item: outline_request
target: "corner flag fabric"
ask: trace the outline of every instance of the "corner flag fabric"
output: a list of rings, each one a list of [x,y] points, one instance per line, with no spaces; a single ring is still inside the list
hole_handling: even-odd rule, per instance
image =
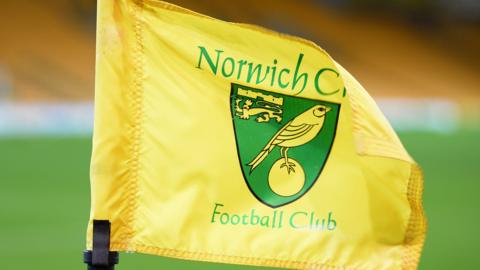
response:
[[[323,50],[311,42],[253,26],[223,22],[164,2],[152,0],[100,0],[98,10],[95,119],[91,168],[92,206],[86,246],[92,248],[92,220],[108,220],[112,223],[110,250],[131,251],[194,260],[301,269],[416,269],[423,244],[426,227],[421,201],[423,181],[421,171],[405,150],[397,136],[372,99],[357,81]]]

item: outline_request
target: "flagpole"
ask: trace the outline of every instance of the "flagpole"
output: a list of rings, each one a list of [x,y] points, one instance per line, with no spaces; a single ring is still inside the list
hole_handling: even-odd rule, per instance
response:
[[[87,263],[87,270],[113,270],[115,269],[115,265],[118,264],[119,260],[119,253],[117,252],[109,252],[109,254],[107,264],[103,265],[94,264],[92,259],[93,255],[93,251],[87,250],[83,252],[83,260],[86,265]]]
[[[110,251],[110,229],[111,225],[108,220],[93,220],[93,233],[92,250],[85,250],[83,253],[83,261],[87,266],[87,270],[115,270],[115,265],[119,263],[119,253],[116,251]]]

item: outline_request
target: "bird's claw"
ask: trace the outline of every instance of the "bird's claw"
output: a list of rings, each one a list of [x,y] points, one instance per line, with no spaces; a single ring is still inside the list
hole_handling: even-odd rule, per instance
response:
[[[293,162],[284,162],[280,167],[282,168],[283,167],[287,166],[287,163],[288,163],[289,168],[290,167],[294,167],[297,165]]]
[[[294,168],[296,165],[292,162],[288,162],[283,163],[280,167],[281,168],[286,167],[287,169],[288,174],[290,174],[291,171],[295,173],[295,169]]]

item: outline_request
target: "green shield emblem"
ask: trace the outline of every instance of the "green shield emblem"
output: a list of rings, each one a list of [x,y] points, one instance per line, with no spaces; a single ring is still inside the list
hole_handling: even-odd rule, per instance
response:
[[[285,205],[298,199],[308,192],[319,177],[325,165],[334,141],[340,108],[339,104],[279,94],[232,83],[231,96],[231,109],[240,165],[247,185],[254,196],[263,203],[273,208]]]

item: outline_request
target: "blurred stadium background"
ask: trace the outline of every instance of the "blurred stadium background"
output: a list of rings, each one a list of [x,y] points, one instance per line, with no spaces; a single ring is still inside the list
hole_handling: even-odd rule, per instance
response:
[[[336,0],[268,1],[176,0],[171,2],[223,20],[256,24],[312,40],[324,48],[356,77],[372,95],[390,120],[410,152],[426,172],[424,202],[429,222],[429,229],[420,269],[480,269],[479,243],[480,197],[480,0]],[[88,173],[93,115],[95,39],[95,0],[2,0],[0,4],[0,251],[1,269],[86,269],[81,260],[89,209],[89,178]],[[122,254],[119,269],[260,269],[248,267],[182,261],[144,255]]]

